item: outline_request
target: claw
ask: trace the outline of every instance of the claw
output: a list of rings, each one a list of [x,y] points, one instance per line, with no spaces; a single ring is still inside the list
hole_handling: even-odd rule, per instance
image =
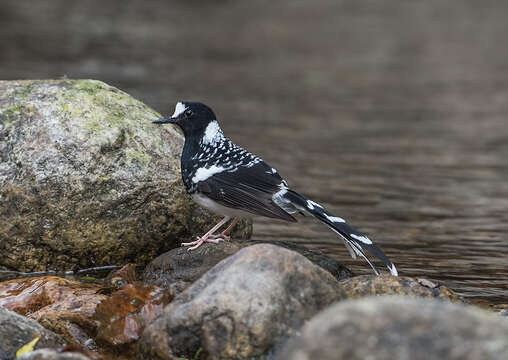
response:
[[[221,234],[223,233],[216,235],[210,235],[209,238],[214,239],[218,239],[220,242],[220,240],[225,241],[230,241],[231,239],[231,237],[225,234]]]
[[[230,217],[226,215],[222,220],[211,229],[207,233],[201,237],[197,237],[196,241],[186,243],[182,243],[182,246],[189,246],[188,251],[197,249],[201,245],[206,242],[218,244],[221,241],[230,241],[231,239],[228,234],[238,221],[238,218],[234,218],[232,222],[222,233],[216,235],[212,234],[219,229],[223,225],[229,221]]]
[[[207,238],[203,238],[199,237],[198,236],[196,241],[186,243],[182,243],[182,246],[190,246],[188,249],[188,251],[194,250],[201,246],[203,243],[207,242],[211,243],[215,243],[215,244],[219,243],[222,239],[220,239],[210,238],[210,236]]]

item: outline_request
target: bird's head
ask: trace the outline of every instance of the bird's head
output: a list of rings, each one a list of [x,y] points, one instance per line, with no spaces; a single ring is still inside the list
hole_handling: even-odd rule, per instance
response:
[[[214,112],[207,106],[198,102],[178,102],[175,107],[175,111],[171,117],[164,118],[153,121],[155,123],[159,124],[170,123],[178,125],[183,131],[185,136],[195,133],[198,133],[205,130],[210,123],[216,119]]]

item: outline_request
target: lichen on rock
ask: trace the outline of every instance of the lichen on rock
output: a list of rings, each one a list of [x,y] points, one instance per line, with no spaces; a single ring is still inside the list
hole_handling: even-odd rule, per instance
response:
[[[62,79],[37,81],[0,81],[0,253],[0,267],[14,270],[29,271],[54,269],[69,270],[74,268],[127,263],[145,263],[161,253],[177,246],[184,240],[207,230],[217,219],[194,204],[185,193],[180,177],[179,160],[183,137],[175,128],[154,126],[151,121],[161,116],[157,112],[120,90],[99,81]],[[243,221],[238,228],[237,234],[247,238],[251,232],[251,224]]]

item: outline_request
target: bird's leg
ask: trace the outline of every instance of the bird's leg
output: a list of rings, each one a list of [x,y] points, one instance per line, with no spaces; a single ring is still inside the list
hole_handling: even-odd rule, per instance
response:
[[[182,246],[192,246],[187,250],[193,250],[197,248],[202,244],[206,242],[217,243],[221,240],[219,239],[210,238],[211,235],[216,231],[223,225],[228,222],[231,218],[232,217],[226,216],[224,218],[205,234],[201,237],[197,237],[197,240],[192,242],[186,243],[182,243]]]
[[[231,239],[229,235],[228,235],[237,223],[238,223],[239,219],[238,217],[234,218],[230,225],[222,232],[220,234],[214,235],[210,235],[210,238],[213,239],[221,239],[226,241],[230,241]]]

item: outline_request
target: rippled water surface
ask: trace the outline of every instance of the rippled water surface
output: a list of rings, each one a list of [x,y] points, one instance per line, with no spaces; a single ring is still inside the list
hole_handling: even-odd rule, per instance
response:
[[[501,2],[449,1],[408,2],[404,1],[256,1],[171,2],[98,1],[80,2],[54,1],[29,3],[11,0],[0,3],[0,76],[5,79],[63,77],[102,79],[127,91],[165,114],[170,113],[176,100],[197,99],[213,105],[227,135],[276,167],[294,188],[348,220],[375,240],[396,264],[401,274],[440,280],[468,298],[493,304],[508,303],[508,50],[506,44],[508,5]],[[287,224],[268,219],[255,220],[255,239],[282,239],[301,242],[321,249],[343,261],[357,273],[369,273],[368,265],[359,260],[353,261],[332,232],[307,217],[298,224]]]

